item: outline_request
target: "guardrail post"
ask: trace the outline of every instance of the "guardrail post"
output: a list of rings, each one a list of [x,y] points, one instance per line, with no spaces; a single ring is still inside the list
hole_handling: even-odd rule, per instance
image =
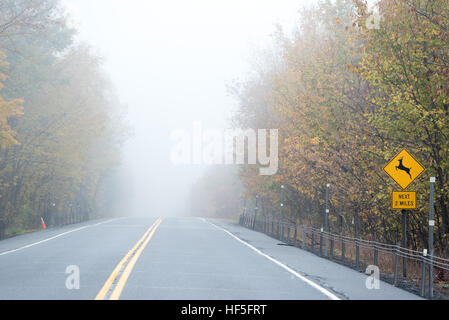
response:
[[[290,223],[287,227],[287,243],[290,244]]]
[[[378,266],[378,243],[377,240],[374,244],[374,259],[373,264],[376,266]]]
[[[266,232],[269,236],[270,232],[270,220],[267,216],[266,223]]]
[[[258,200],[259,196],[257,195],[256,194],[255,201],[255,205],[253,219],[252,229],[255,230],[256,228],[256,220],[258,213]]]
[[[281,231],[282,227],[280,219],[278,222],[277,231],[277,238],[280,239],[281,239]]]
[[[330,240],[330,257],[333,258],[334,256],[334,240],[333,236]]]
[[[302,225],[302,247],[304,250],[306,246],[307,236],[307,230],[305,225]]]
[[[296,246],[297,244],[297,225],[295,222],[294,229],[294,234],[293,245]]]
[[[398,274],[399,256],[399,244],[396,244],[395,257],[394,274],[394,286],[397,286],[398,278]]]
[[[281,231],[281,241],[285,242],[286,241],[285,236],[286,236],[285,233],[285,229],[286,227],[285,222],[282,222]],[[287,240],[288,242],[288,239]]]
[[[282,238],[283,226],[281,221],[279,221],[279,226],[278,235],[278,239],[282,241]]]
[[[269,219],[270,218],[266,217],[266,223],[265,221],[266,227],[266,233],[268,236],[269,232],[269,225],[270,227],[269,223]]]
[[[356,267],[358,270],[359,266],[360,252],[359,242],[359,238],[357,238],[355,239],[356,253]]]
[[[0,240],[3,240],[5,236],[5,223],[4,225],[3,221],[0,220]]]
[[[281,222],[282,221],[278,220],[277,227],[277,238],[280,239],[281,235],[281,230],[280,232],[281,226]]]
[[[315,240],[314,230],[312,227],[311,240],[311,246],[312,252],[314,252]]]
[[[320,233],[319,248],[320,246],[319,252],[321,257],[323,254],[323,249],[322,251],[323,247],[322,249],[323,245],[323,232],[321,229]]]
[[[426,261],[425,261],[427,254],[427,250],[423,248],[422,263],[421,281],[420,285],[421,289],[421,296],[424,297],[425,295],[425,287],[426,269]]]
[[[345,244],[343,236],[341,236],[341,258],[343,265],[345,261]]]
[[[283,241],[284,231],[284,226],[282,222],[283,221],[280,221],[280,225],[279,236],[279,240],[282,241]]]

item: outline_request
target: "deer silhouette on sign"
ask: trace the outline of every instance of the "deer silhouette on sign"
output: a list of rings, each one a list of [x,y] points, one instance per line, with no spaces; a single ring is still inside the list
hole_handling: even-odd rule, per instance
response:
[[[395,167],[397,171],[398,169],[403,171],[407,173],[410,177],[411,180],[412,178],[412,177],[410,173],[411,168],[408,168],[403,165],[403,156],[402,158],[397,161],[399,161],[399,165]]]

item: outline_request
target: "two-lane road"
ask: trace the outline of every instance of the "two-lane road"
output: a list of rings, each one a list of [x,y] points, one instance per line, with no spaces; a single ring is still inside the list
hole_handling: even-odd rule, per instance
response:
[[[196,299],[419,299],[414,295],[383,283],[380,290],[368,290],[365,286],[365,276],[347,268],[320,258],[296,248],[279,246],[278,241],[262,234],[233,225],[207,221],[200,218],[169,218],[161,219],[155,218],[122,218],[96,221],[39,232],[9,239],[0,242],[0,299]],[[68,278],[74,280],[73,266],[79,270],[79,289],[69,289],[66,284]]]

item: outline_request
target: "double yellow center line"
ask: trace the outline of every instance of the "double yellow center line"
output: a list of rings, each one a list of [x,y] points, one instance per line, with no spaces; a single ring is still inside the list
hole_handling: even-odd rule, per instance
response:
[[[161,223],[163,219],[159,218],[153,223],[138,242],[134,246],[123,258],[117,265],[97,295],[95,300],[104,300],[113,286],[113,290],[109,296],[109,300],[118,300],[120,296],[128,278],[135,264],[148,243],[157,229]],[[122,271],[121,275],[114,288],[114,283],[117,277],[120,273]]]

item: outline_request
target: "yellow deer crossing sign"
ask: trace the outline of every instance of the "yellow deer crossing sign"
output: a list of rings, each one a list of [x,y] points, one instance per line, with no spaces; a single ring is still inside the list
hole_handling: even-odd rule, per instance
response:
[[[405,149],[404,149],[394,157],[383,169],[402,189],[406,189],[409,185],[425,171],[425,168]]]

